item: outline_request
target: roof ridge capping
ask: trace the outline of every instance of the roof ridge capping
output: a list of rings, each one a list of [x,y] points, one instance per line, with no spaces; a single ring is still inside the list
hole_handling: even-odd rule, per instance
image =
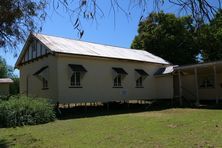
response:
[[[137,50],[142,51],[148,52],[142,49],[129,48],[115,45],[99,43],[95,42],[82,40],[78,39],[76,39],[69,37],[64,37],[55,35],[51,35],[40,33],[31,33],[35,36],[36,35],[41,35],[46,36],[59,38],[71,40],[75,41],[88,43],[93,44],[107,46],[121,48],[129,50],[129,49],[139,51]],[[151,53],[149,54],[151,54],[155,56],[157,56]]]

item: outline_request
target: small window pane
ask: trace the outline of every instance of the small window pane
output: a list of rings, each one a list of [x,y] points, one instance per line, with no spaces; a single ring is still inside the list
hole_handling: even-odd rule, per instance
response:
[[[215,83],[214,76],[212,75],[200,75],[199,78],[199,87],[202,88],[214,88],[215,87],[214,84]]]
[[[44,78],[42,79],[43,85],[43,89],[49,88],[48,87],[48,81]]]
[[[81,76],[80,72],[74,72],[71,77],[71,80],[70,85],[73,86],[80,86],[81,85],[80,80],[80,76]]]
[[[136,81],[136,87],[142,87],[143,86],[142,83],[143,79],[142,81],[142,77],[139,77]]]
[[[118,87],[122,86],[121,83],[121,75],[119,75],[115,77],[114,80],[114,87]]]

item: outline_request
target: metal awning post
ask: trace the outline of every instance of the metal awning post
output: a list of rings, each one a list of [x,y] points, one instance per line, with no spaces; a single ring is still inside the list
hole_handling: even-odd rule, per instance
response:
[[[182,96],[182,86],[181,75],[181,71],[179,69],[178,73],[179,79],[179,100],[181,107],[183,105]]]
[[[214,75],[214,87],[216,91],[216,104],[220,103],[219,102],[218,98],[219,100],[218,92],[217,79],[217,73],[216,66],[214,63],[213,67]]]
[[[196,95],[196,104],[198,107],[199,103],[199,94],[198,81],[197,69],[195,66],[194,70],[195,76],[195,81]]]

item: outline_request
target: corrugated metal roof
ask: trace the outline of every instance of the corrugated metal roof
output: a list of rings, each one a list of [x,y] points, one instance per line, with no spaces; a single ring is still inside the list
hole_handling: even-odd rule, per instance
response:
[[[51,50],[51,51],[61,53],[75,54],[79,55],[94,56],[99,57],[112,58],[130,60],[140,61],[145,62],[149,62],[163,64],[168,64],[170,63],[165,60],[146,51],[140,50],[123,48],[119,47],[104,45],[98,44],[82,41],[64,38],[40,34],[32,34],[37,38]]]
[[[13,83],[13,80],[9,78],[0,78],[0,84],[5,83]]]

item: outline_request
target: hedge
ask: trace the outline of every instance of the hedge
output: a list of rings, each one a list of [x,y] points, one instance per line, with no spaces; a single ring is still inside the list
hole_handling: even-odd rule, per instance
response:
[[[11,127],[27,125],[34,125],[46,123],[50,122],[55,120],[55,114],[53,106],[48,101],[48,100],[41,98],[33,98],[22,96],[13,96],[6,100],[0,101],[0,126],[3,127]]]

